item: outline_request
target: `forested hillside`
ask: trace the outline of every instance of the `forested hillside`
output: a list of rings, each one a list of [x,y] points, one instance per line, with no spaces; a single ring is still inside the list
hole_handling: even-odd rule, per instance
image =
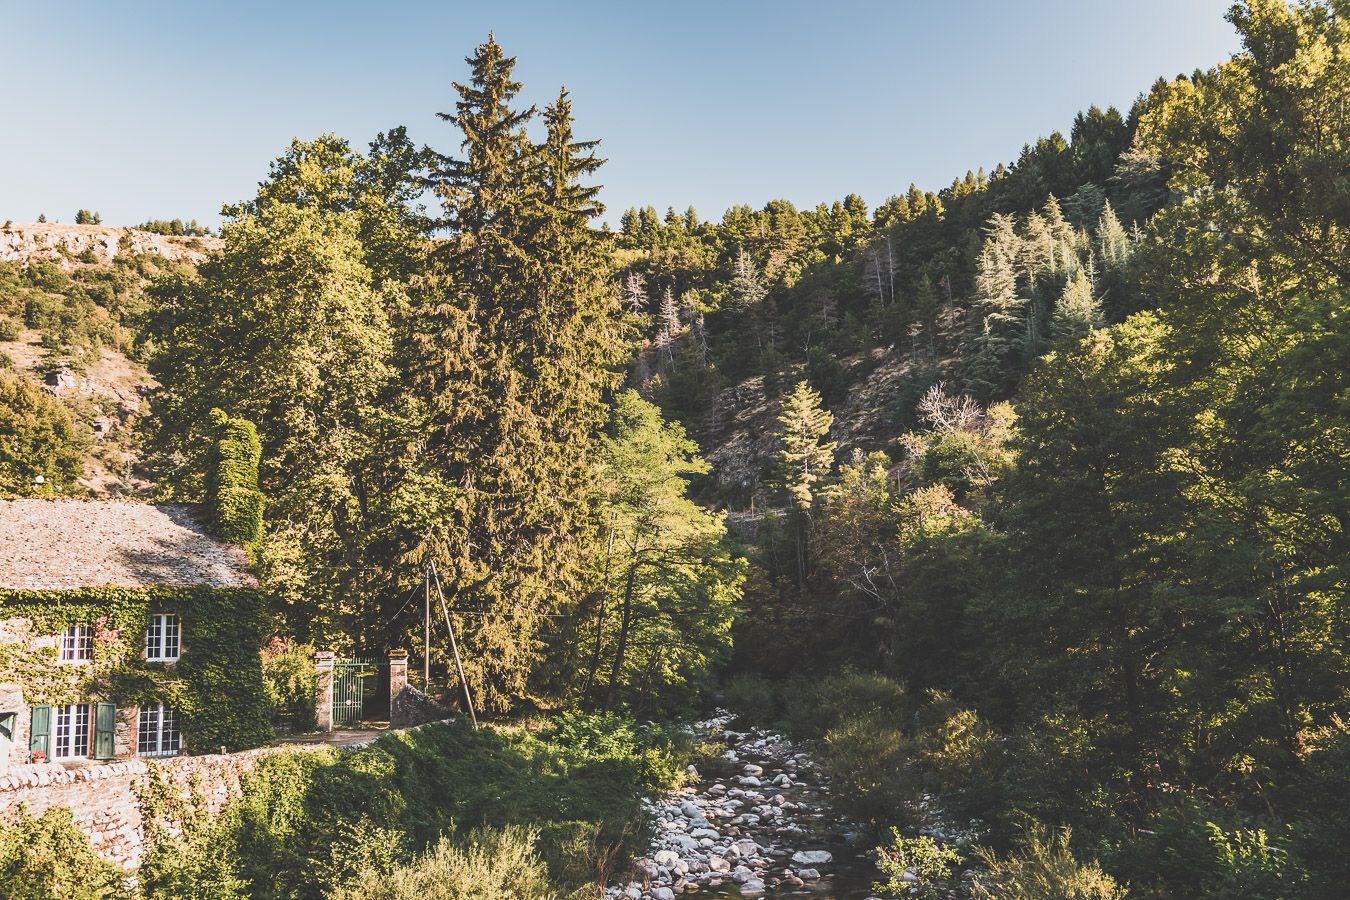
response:
[[[512,59],[492,37],[472,52],[430,148],[394,127],[362,147],[334,134],[292,142],[191,266],[129,257],[4,264],[0,283],[0,348],[46,348],[0,367],[0,496],[75,493],[90,440],[43,381],[55,368],[93,375],[113,351],[139,365],[148,403],[116,423],[127,434],[121,479],[157,498],[201,500],[218,409],[258,427],[265,537],[250,549],[272,602],[279,646],[369,654],[423,642],[421,592],[434,565],[461,633],[466,685],[487,717],[563,714],[560,746],[530,750],[565,772],[573,729],[597,771],[624,758],[623,792],[674,783],[680,765],[664,732],[654,738],[625,717],[671,721],[724,700],[748,723],[782,728],[820,753],[838,807],[856,819],[896,866],[896,895],[1055,898],[1180,897],[1333,899],[1350,883],[1350,611],[1346,606],[1350,227],[1350,2],[1248,0],[1229,13],[1244,50],[1213,68],[1145,86],[1130,111],[1092,107],[1009,162],[960,175],[939,191],[912,186],[871,210],[856,194],[806,210],[782,200],[705,220],[695,211],[632,209],[602,228],[599,143],[576,134],[566,89],[542,110],[523,105]],[[397,814],[381,825],[403,843],[393,856],[384,832],[343,833],[358,869],[376,882],[452,829],[444,817]],[[255,859],[207,852],[205,830],[161,876],[267,884],[271,872]],[[603,805],[608,844],[577,852],[601,874],[633,836],[619,792]],[[448,703],[464,696],[438,623],[430,652]],[[294,861],[276,863],[298,896],[319,896],[319,877]],[[178,221],[146,224],[197,241],[200,227]],[[514,826],[483,803],[482,822]],[[333,861],[324,889],[350,874]]]
[[[1075,841],[1142,896],[1333,896],[1341,889],[1347,752],[1346,467],[1348,78],[1345,9],[1255,2],[1232,12],[1246,51],[1227,64],[1152,88],[1127,115],[1095,109],[1079,115],[1068,141],[1056,134],[1028,146],[1014,165],[962,177],[938,194],[913,189],[869,214],[857,197],[802,212],[781,201],[704,224],[692,213],[628,212],[620,238],[629,302],[651,318],[636,376],[667,411],[692,427],[721,474],[704,495],[760,514],[736,646],[735,696],[770,722],[781,716],[825,740],[857,809],[880,822],[923,822],[922,793],[937,793],[949,813],[1048,854],[1028,821],[1072,826]],[[801,669],[877,672],[840,678],[824,693]]]

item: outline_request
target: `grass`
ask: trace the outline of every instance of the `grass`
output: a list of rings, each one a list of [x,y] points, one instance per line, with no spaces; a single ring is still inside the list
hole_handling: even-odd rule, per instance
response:
[[[537,855],[551,890],[563,896],[606,879],[612,862],[639,848],[645,840],[639,799],[672,787],[679,779],[685,752],[680,736],[656,727],[643,727],[624,717],[563,714],[540,725],[475,730],[463,723],[439,724],[387,737],[359,750],[282,753],[265,758],[243,784],[242,795],[213,820],[174,800],[166,786],[146,797],[147,807],[165,827],[155,829],[142,875],[148,897],[317,898],[386,875],[415,886],[425,875],[420,866],[436,869],[455,854],[479,852],[475,864],[491,870],[497,863],[481,854],[484,846],[516,859]]]

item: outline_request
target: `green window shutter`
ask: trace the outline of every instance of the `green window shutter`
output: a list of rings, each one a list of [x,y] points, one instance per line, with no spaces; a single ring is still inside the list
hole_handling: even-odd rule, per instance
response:
[[[29,753],[43,752],[47,757],[49,762],[51,758],[51,742],[53,707],[49,705],[36,705],[31,708],[31,723],[29,741]]]
[[[102,760],[112,759],[115,754],[116,705],[111,702],[97,702],[96,708],[92,758]]]

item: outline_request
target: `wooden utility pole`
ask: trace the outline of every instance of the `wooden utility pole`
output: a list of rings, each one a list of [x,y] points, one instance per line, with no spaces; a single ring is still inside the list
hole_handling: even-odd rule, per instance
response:
[[[429,662],[431,642],[430,636],[431,618],[430,587],[431,579],[429,565],[424,568],[424,640],[423,673],[424,677],[423,690],[430,694],[431,689],[430,685]]]
[[[433,561],[431,565],[431,572],[435,580],[439,602],[450,637],[453,654],[457,670],[463,689],[468,709],[474,728],[479,728],[469,686],[463,668],[460,654],[458,649],[456,635],[443,594],[438,572]]]

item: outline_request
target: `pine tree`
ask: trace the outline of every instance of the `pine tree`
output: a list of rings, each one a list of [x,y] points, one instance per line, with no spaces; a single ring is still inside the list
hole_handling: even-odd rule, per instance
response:
[[[1044,207],[1044,215],[1051,238],[1054,244],[1054,259],[1052,271],[1057,274],[1071,274],[1077,265],[1077,257],[1075,249],[1076,237],[1072,226],[1065,218],[1061,204],[1052,193],[1048,198]]]
[[[833,423],[833,415],[822,408],[820,395],[805,381],[800,381],[784,401],[783,409],[778,418],[778,437],[780,448],[778,455],[781,484],[791,502],[799,511],[809,511],[815,500],[819,483],[830,471],[836,443],[823,441]]]
[[[939,308],[940,307],[938,293],[930,277],[924,273],[916,287],[914,297],[915,322],[911,330],[912,342],[912,353],[917,357],[920,350],[920,335],[924,336],[925,348],[931,356],[936,357]]]
[[[753,309],[767,297],[768,289],[754,262],[753,262],[742,245],[738,250],[733,276],[730,285],[734,308],[742,310]]]
[[[1058,341],[1072,341],[1085,337],[1102,324],[1101,304],[1094,295],[1093,285],[1087,269],[1080,269],[1067,283],[1063,292],[1056,304],[1051,328],[1053,337]]]
[[[654,342],[660,356],[664,357],[667,362],[673,361],[674,355],[674,344],[682,328],[678,309],[671,286],[667,285],[663,293],[658,313],[658,330]]]
[[[472,301],[468,318],[507,312],[501,306],[512,303],[512,292],[498,288],[520,278],[530,259],[524,247],[540,201],[538,179],[531,176],[537,158],[524,127],[537,114],[534,107],[516,111],[511,105],[523,85],[511,78],[516,59],[506,56],[491,34],[468,60],[473,74],[468,84],[453,83],[460,96],[454,113],[437,113],[440,119],[454,123],[463,134],[462,157],[437,155],[430,181],[442,201],[446,216],[437,224],[450,230],[452,237],[439,248],[433,271],[456,273]]]
[[[1029,318],[1027,298],[1021,295],[1018,277],[1018,261],[1021,256],[1021,240],[1015,231],[1014,218],[997,212],[991,217],[977,262],[976,283],[976,310],[979,316],[979,330],[974,337],[964,380],[968,390],[982,399],[988,399],[1000,391],[1008,380],[1012,351],[1026,343]]]

